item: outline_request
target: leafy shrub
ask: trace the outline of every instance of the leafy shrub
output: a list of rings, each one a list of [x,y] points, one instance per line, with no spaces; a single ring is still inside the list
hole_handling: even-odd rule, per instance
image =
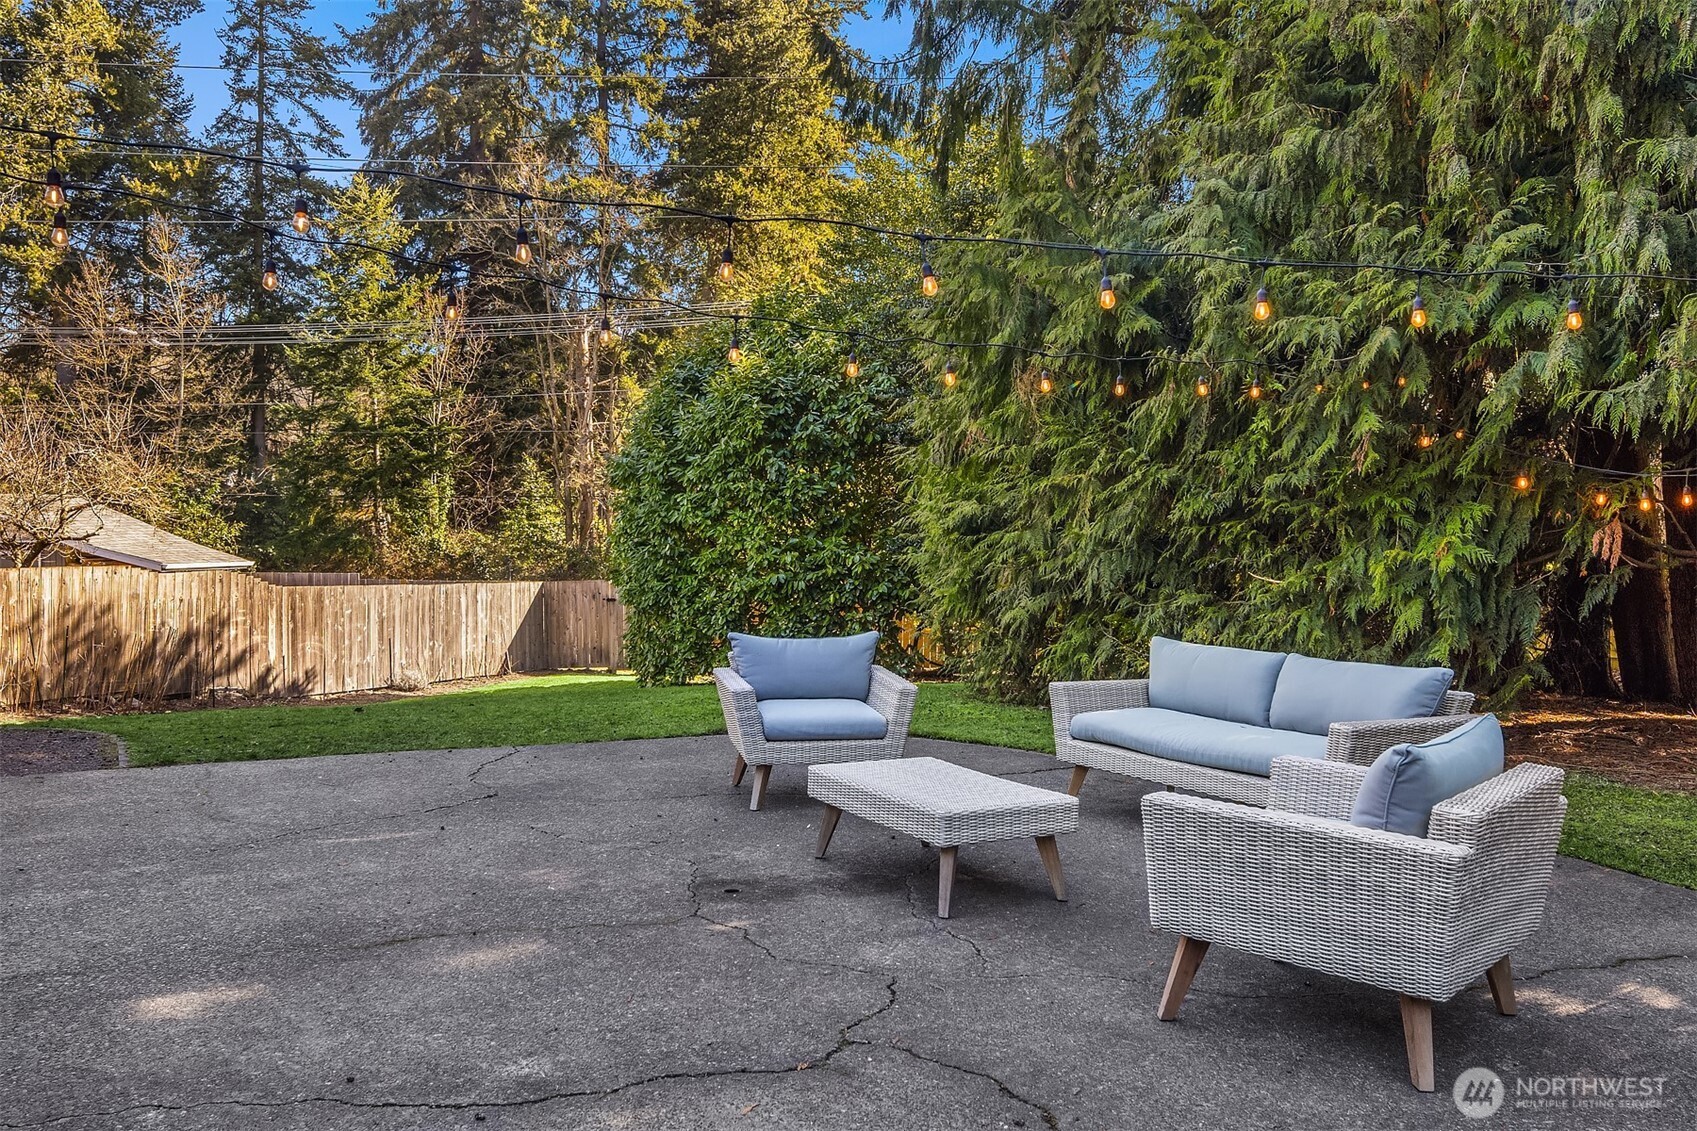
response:
[[[881,628],[888,652],[895,647],[894,622],[915,604],[912,527],[902,497],[900,462],[909,435],[905,408],[912,366],[895,353],[862,348],[860,376],[847,378],[841,339],[749,319],[740,328],[743,362],[728,364],[729,328],[703,331],[687,339],[636,411],[611,477],[619,498],[612,542],[613,575],[629,611],[626,650],[639,677],[646,682],[681,682],[703,674],[723,658],[728,631],[754,631],[778,635],[826,635]],[[774,300],[755,312],[830,325],[839,314]]]

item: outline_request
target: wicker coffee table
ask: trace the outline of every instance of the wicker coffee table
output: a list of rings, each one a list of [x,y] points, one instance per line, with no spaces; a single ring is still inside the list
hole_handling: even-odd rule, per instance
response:
[[[1013,782],[932,758],[917,758],[809,766],[808,794],[825,805],[815,857],[823,857],[843,811],[936,846],[940,852],[938,917],[948,919],[959,845],[984,841],[1033,837],[1057,900],[1066,901],[1066,887],[1055,835],[1076,830],[1080,822],[1077,797]]]

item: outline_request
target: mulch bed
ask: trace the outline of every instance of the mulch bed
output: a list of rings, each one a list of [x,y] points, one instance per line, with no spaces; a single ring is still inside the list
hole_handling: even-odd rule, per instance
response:
[[[1508,762],[1531,760],[1596,774],[1626,784],[1654,789],[1697,793],[1697,711],[1670,704],[1637,704],[1546,694],[1524,695],[1504,719]]]
[[[94,732],[64,729],[7,727],[0,729],[0,776],[23,776],[84,770],[118,768],[121,763],[121,746],[114,736]]]

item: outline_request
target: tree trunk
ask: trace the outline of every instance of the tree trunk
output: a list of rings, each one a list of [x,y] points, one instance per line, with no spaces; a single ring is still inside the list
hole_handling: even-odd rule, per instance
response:
[[[268,426],[269,358],[266,345],[253,345],[251,364],[251,387],[252,403],[250,417],[251,467],[256,474],[265,470],[268,454]],[[256,7],[256,43],[254,155],[264,157],[267,138],[267,69],[266,0],[258,0]],[[264,322],[266,292],[259,284],[263,274],[266,255],[266,234],[262,228],[254,228],[253,322]],[[250,182],[249,215],[256,220],[265,215],[264,164],[257,161],[248,163]]]
[[[1697,562],[1690,558],[1675,557],[1667,574],[1669,597],[1672,646],[1678,685],[1677,701],[1690,705],[1697,704]],[[1697,553],[1697,511],[1685,508],[1681,500],[1688,485],[1684,482],[1673,483],[1663,479],[1662,498],[1665,505],[1665,526],[1667,543],[1675,550]]]
[[[1550,640],[1546,663],[1557,690],[1568,694],[1612,698],[1618,697],[1619,691],[1612,672],[1609,654],[1609,616],[1607,605],[1594,608],[1585,617],[1580,615],[1587,588],[1586,578],[1576,564],[1569,567],[1548,595],[1546,625]]]

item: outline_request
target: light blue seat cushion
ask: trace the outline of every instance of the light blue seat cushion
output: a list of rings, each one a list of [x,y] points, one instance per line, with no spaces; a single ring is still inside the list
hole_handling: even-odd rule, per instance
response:
[[[1287,654],[1192,644],[1155,636],[1150,645],[1149,703],[1152,707],[1264,727],[1268,726],[1272,696]]]
[[[730,666],[752,686],[758,699],[854,699],[864,702],[869,696],[871,675],[879,632],[871,631],[852,636],[823,638],[773,638],[731,632]]]
[[[1277,728],[1325,735],[1331,723],[1429,717],[1437,713],[1443,696],[1453,683],[1454,671],[1444,667],[1419,668],[1317,659],[1292,653],[1281,668],[1271,702],[1268,724]]]
[[[806,698],[802,699],[765,699],[757,702],[763,733],[768,741],[860,739],[883,739],[886,735],[886,720],[873,708],[861,700],[846,698]]]
[[[1268,777],[1272,759],[1283,755],[1323,759],[1327,748],[1324,737],[1298,732],[1283,731],[1152,707],[1086,712],[1073,717],[1068,730],[1072,738],[1117,746],[1141,753],[1201,766]]]
[[[1350,824],[1425,837],[1432,809],[1443,801],[1503,772],[1504,746],[1500,724],[1494,715],[1484,715],[1442,736],[1419,744],[1400,744],[1385,751],[1371,764],[1359,789],[1350,820]]]

